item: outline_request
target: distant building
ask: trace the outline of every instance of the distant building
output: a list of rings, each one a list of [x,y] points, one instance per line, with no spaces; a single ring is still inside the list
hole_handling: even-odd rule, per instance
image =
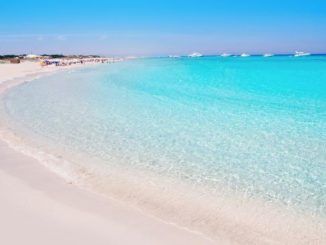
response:
[[[42,57],[39,55],[33,54],[29,54],[25,56],[25,59],[38,59]]]

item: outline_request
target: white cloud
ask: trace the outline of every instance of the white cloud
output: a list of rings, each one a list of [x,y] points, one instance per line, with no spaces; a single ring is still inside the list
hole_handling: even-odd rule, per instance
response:
[[[44,37],[42,36],[38,36],[37,39],[37,41],[43,41],[44,39]]]
[[[66,36],[62,35],[59,35],[55,38],[60,41],[65,41],[66,40]]]
[[[104,34],[105,35],[100,35],[99,38],[99,40],[104,40],[108,39],[108,36]]]

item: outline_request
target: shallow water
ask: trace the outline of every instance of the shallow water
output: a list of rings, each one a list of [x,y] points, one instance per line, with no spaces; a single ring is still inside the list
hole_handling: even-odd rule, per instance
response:
[[[73,71],[42,78],[19,86],[9,91],[2,99],[13,130],[23,137],[32,139],[39,149],[46,149],[80,163],[91,172],[99,166],[96,172],[101,176],[102,189],[113,181],[119,181],[119,170],[128,172],[128,176],[120,173],[123,178],[133,177],[132,185],[152,185],[168,194],[179,183],[190,188],[197,197],[220,195],[222,189],[233,195],[278,205],[298,213],[307,214],[312,217],[324,217],[326,213],[326,57],[322,56],[298,57],[270,57],[229,58],[213,57],[170,59],[166,58],[142,59]],[[130,195],[137,199],[134,189]],[[169,187],[162,179],[168,179]],[[111,179],[113,171],[116,179]]]

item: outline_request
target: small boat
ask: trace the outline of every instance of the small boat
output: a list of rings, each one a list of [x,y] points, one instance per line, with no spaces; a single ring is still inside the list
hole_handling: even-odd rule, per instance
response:
[[[194,53],[188,55],[188,57],[193,57],[191,58],[196,57],[202,57],[203,55],[202,54],[198,52],[194,52]]]
[[[267,53],[262,56],[266,57],[270,57],[274,56],[274,54],[268,53]]]
[[[242,56],[240,57],[249,57],[250,55],[246,53],[244,53],[240,55]]]
[[[299,51],[295,51],[294,57],[295,55],[295,57],[308,56],[310,55],[310,53]]]
[[[180,56],[178,55],[170,55],[167,57],[172,58],[180,58]]]
[[[223,53],[222,52],[221,57],[228,57],[232,55],[227,53]]]

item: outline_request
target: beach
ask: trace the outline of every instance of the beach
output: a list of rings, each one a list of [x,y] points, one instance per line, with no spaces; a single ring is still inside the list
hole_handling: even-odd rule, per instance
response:
[[[0,140],[0,227],[1,233],[0,244],[115,244],[216,244],[201,235],[185,230],[174,225],[165,223],[159,220],[144,214],[119,202],[82,189],[66,181],[43,166],[35,159],[14,150]],[[39,76],[71,68],[51,67],[42,68],[35,62],[24,62],[20,64],[0,64],[0,81],[2,85],[2,92],[10,87]]]
[[[1,3],[0,28],[0,245],[89,245],[210,245],[326,245],[326,1],[255,1],[177,1],[99,1],[18,1],[12,0]]]
[[[261,57],[240,58],[207,57],[185,58],[148,58],[110,64],[75,64],[67,66],[41,66],[33,61],[19,64],[0,64],[0,93],[1,97],[0,144],[0,206],[0,229],[5,231],[0,243],[11,244],[52,244],[132,244],[323,244],[326,239],[324,214],[325,210],[324,195],[324,118],[321,112],[324,106],[323,83],[325,78],[323,57],[296,60],[286,57],[275,57],[267,62]],[[313,81],[316,85],[307,91],[307,81]],[[281,63],[284,70],[277,70]]]

